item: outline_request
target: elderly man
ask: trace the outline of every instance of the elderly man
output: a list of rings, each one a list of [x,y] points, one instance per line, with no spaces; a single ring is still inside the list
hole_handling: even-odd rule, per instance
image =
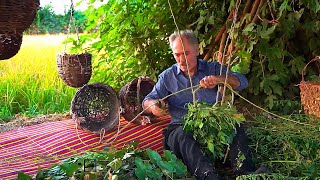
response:
[[[156,101],[166,96],[191,86],[190,77],[193,85],[199,84],[202,88],[197,91],[196,96],[196,101],[203,101],[212,104],[216,102],[216,97],[218,92],[217,84],[225,81],[226,68],[224,65],[221,76],[220,71],[221,65],[217,62],[209,62],[196,58],[199,54],[199,48],[197,39],[191,29],[178,32],[174,32],[169,38],[170,44],[176,63],[159,75],[158,81],[151,92],[147,95],[142,104],[147,113],[151,113],[156,116],[160,116],[164,115],[164,111]],[[164,143],[166,148],[174,152],[186,165],[189,171],[198,179],[221,179],[217,173],[213,164],[210,160],[201,150],[199,143],[193,138],[192,133],[187,133],[183,131],[183,119],[187,112],[187,104],[193,101],[192,90],[188,90],[169,97],[165,100],[168,105],[168,111],[172,119],[167,129],[164,133],[165,138]],[[237,174],[244,174],[248,172],[252,172],[254,168],[248,148],[247,143],[247,138],[242,128],[238,128],[236,137],[230,147],[231,149],[228,157],[228,161]],[[227,82],[235,90],[240,91],[248,86],[248,82],[244,75],[234,72],[229,72]],[[236,169],[237,157],[240,151],[246,156],[240,169]]]

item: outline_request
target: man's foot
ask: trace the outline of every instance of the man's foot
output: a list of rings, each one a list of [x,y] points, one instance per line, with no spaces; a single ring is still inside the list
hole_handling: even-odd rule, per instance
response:
[[[271,170],[266,166],[261,166],[253,173],[256,174],[263,174],[263,173],[267,174],[271,173]]]

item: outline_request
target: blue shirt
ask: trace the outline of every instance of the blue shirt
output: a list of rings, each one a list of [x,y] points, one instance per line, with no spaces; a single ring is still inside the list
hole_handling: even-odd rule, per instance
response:
[[[144,100],[149,99],[160,99],[166,96],[183,89],[190,87],[190,81],[188,75],[185,75],[179,68],[178,64],[174,64],[169,68],[162,72],[159,76],[158,81],[151,92],[146,96]],[[191,89],[169,97],[165,100],[168,104],[168,111],[171,116],[171,124],[179,124],[183,123],[183,119],[187,112],[187,104],[193,102],[192,90]],[[209,62],[202,60],[198,60],[198,65],[196,73],[192,76],[192,85],[198,85],[202,79],[206,76],[213,75],[220,75],[220,69],[221,65],[217,62]],[[216,97],[218,88],[216,87],[211,89],[206,88],[202,88],[196,91],[196,95],[195,97],[197,101],[204,101],[210,104],[214,104],[216,101]],[[229,74],[237,77],[240,82],[240,86],[234,90],[240,91],[248,86],[248,82],[245,76],[241,74],[235,72],[229,71]],[[227,70],[226,66],[223,66],[222,75],[225,75]]]

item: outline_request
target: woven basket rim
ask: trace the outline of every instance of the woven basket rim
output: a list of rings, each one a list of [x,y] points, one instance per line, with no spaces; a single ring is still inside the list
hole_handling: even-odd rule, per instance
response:
[[[144,83],[147,83],[153,86],[155,85],[155,82],[149,77],[145,76],[141,76],[132,80],[122,87],[119,93],[119,97],[121,102],[121,105],[124,110],[121,114],[127,121],[131,121],[132,119],[129,117],[135,117],[137,114],[136,110],[134,110],[133,111],[129,108],[135,107],[138,105],[129,105],[128,102],[128,93],[131,92],[130,90],[132,86],[132,85],[136,84],[138,87],[137,86],[137,91],[139,87],[140,89],[140,92],[145,88],[141,87],[141,89],[140,87],[142,83],[143,84],[150,86],[146,84]],[[142,111],[142,107],[139,108],[139,106],[137,110],[139,111],[140,108],[141,108]],[[138,86],[139,81],[140,82],[140,86]],[[143,100],[142,98],[140,104],[141,104]]]
[[[118,95],[116,91],[110,86],[106,84],[98,82],[93,83],[87,84],[78,89],[71,102],[71,106],[70,110],[72,117],[73,120],[82,128],[88,131],[95,133],[100,133],[103,129],[106,131],[111,130],[115,126],[118,124],[120,111],[120,100]],[[102,127],[97,131],[91,130],[86,127],[81,126],[79,120],[79,119],[83,118],[87,118],[79,116],[76,110],[77,110],[75,102],[78,96],[87,88],[92,88],[90,87],[97,88],[102,88],[106,90],[111,93],[114,98],[113,105],[113,106],[115,109],[115,111],[110,111],[111,115],[109,115],[115,118],[109,121],[112,122],[108,125],[111,127]],[[106,119],[105,122],[107,121]]]
[[[308,65],[313,62],[318,61],[320,62],[320,56],[316,56],[316,57],[308,62],[304,67],[301,74],[302,77],[301,80],[302,78],[301,82],[306,82],[304,78],[306,70]],[[320,68],[318,65],[318,71],[320,77]]]

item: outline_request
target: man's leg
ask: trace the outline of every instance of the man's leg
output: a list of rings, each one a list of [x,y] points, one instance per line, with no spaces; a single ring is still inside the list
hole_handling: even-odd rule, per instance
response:
[[[252,160],[252,157],[251,152],[248,145],[248,139],[243,127],[241,127],[241,126],[237,128],[237,133],[231,145],[230,144],[230,149],[227,160],[228,159],[232,168],[236,175],[247,174],[254,171],[255,170],[255,166]]]
[[[201,151],[199,143],[194,139],[191,133],[184,132],[182,127],[180,126],[172,128],[169,126],[168,130],[165,136],[165,146],[169,148],[179,158],[185,163],[189,171],[198,179],[208,179],[212,180],[219,179],[221,178],[217,175],[213,165],[208,157]]]

